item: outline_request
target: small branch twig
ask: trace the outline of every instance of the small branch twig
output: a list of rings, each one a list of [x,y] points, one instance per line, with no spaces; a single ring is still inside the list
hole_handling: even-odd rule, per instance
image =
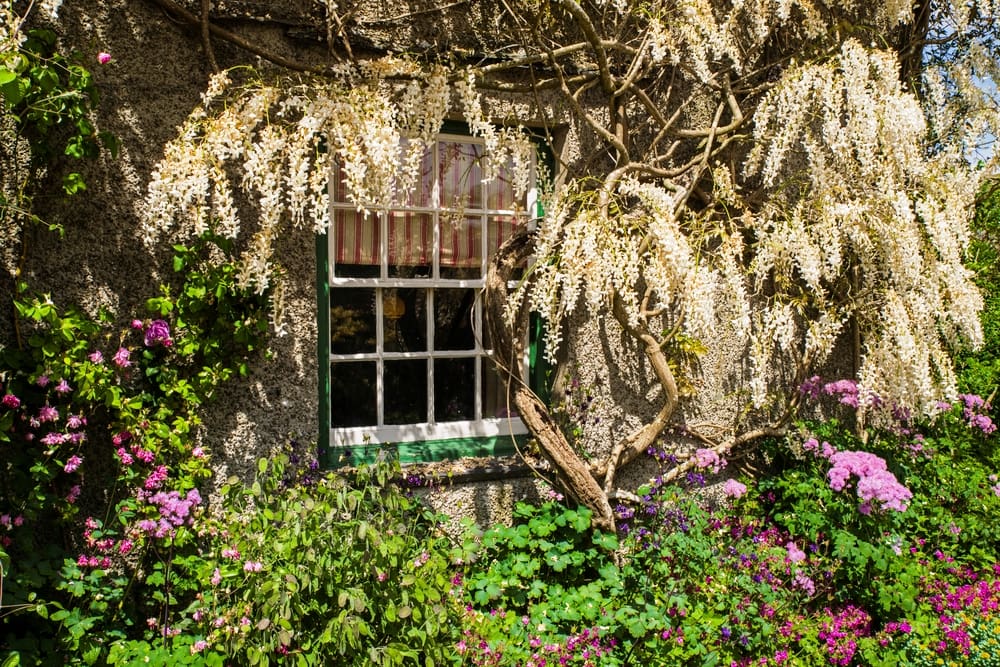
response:
[[[201,0],[201,18],[200,22],[202,42],[205,54],[212,72],[219,73],[219,68],[211,42],[211,24],[210,20],[211,0]]]

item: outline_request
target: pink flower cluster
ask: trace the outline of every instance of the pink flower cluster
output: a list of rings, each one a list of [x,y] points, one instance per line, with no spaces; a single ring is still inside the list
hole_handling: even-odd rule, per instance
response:
[[[871,453],[862,451],[841,451],[833,454],[829,459],[833,467],[826,473],[831,489],[839,491],[849,484],[851,476],[857,476],[856,491],[861,500],[860,511],[864,514],[870,514],[873,507],[872,502],[878,501],[882,510],[905,511],[912,494],[909,489],[899,483],[895,476],[887,470],[885,460]]]
[[[834,613],[829,609],[825,610],[829,617],[829,621],[823,621],[818,636],[819,640],[826,644],[830,664],[844,667],[850,665],[857,650],[856,638],[870,636],[871,617],[862,609],[854,606],[848,606],[838,612]]]
[[[695,460],[697,468],[710,469],[712,473],[717,473],[728,464],[724,459],[720,459],[718,453],[711,449],[702,448],[695,451]]]
[[[833,465],[827,473],[827,478],[830,488],[838,492],[850,486],[852,478],[856,477],[856,491],[861,502],[858,510],[867,516],[873,509],[905,511],[912,496],[912,492],[898,481],[894,474],[888,471],[886,461],[877,455],[862,451],[838,451],[827,442],[820,443],[811,437],[803,445],[803,450],[812,452],[818,457],[827,459]],[[880,504],[877,508],[872,505],[876,501]]]
[[[147,519],[138,522],[138,528],[148,535],[158,538],[171,537],[177,527],[192,523],[192,510],[201,503],[202,499],[197,489],[191,489],[183,498],[177,490],[166,492],[160,491],[149,496],[140,490],[140,500],[144,500],[150,504],[157,507],[160,516],[159,520]]]

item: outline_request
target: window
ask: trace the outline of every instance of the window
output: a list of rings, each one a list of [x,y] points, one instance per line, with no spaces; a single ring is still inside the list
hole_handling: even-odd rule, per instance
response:
[[[328,415],[331,447],[356,446],[365,443],[397,443],[508,438],[526,432],[517,416],[510,414],[502,384],[490,358],[490,342],[486,338],[480,295],[488,261],[506,238],[527,221],[535,205],[533,188],[515,201],[511,169],[502,169],[494,179],[483,182],[483,143],[473,137],[443,133],[423,156],[416,188],[389,211],[359,213],[348,198],[339,170],[333,174],[331,188],[331,223],[327,246],[329,319],[326,323],[329,361]]]

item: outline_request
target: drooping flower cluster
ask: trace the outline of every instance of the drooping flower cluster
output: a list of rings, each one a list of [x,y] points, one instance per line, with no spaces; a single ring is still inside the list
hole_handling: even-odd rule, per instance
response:
[[[485,122],[478,94],[465,77],[455,89],[458,105],[454,104],[446,70],[439,66],[425,69],[395,57],[341,68],[337,80],[285,80],[269,84],[257,80],[244,86],[234,85],[227,71],[213,77],[201,106],[190,115],[178,138],[168,144],[149,185],[142,235],[150,245],[167,235],[184,239],[202,234],[212,221],[218,234],[231,239],[253,231],[241,260],[241,282],[262,293],[270,286],[272,245],[286,223],[324,233],[329,225],[329,182],[332,174],[344,183],[348,199],[361,210],[379,210],[405,199],[419,180],[421,164],[447,113],[454,107],[465,115],[473,134],[484,139],[486,147],[482,168],[487,181],[498,172],[498,165],[512,164],[512,180],[519,197],[528,185],[535,150],[525,134],[514,128],[499,129]],[[239,190],[256,203],[256,225],[242,219],[235,201]],[[406,86],[387,83],[395,76],[410,80]],[[239,174],[238,185],[230,176]]]

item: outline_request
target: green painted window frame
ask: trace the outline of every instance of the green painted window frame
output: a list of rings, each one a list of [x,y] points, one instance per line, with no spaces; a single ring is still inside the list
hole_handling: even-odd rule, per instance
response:
[[[424,463],[470,457],[496,457],[511,456],[531,437],[527,434],[480,436],[406,442],[332,446],[330,441],[331,429],[331,370],[329,361],[330,313],[330,255],[328,234],[317,234],[315,243],[316,263],[317,352],[318,382],[318,459],[324,468],[333,468],[370,462],[382,451],[391,448],[402,463]],[[551,385],[549,367],[544,352],[543,322],[533,313],[530,323],[528,353],[528,384],[544,401],[548,402]],[[532,133],[539,148],[539,160],[545,164],[549,174],[553,174],[554,158],[542,135]],[[455,121],[446,121],[439,134],[471,135],[467,124]],[[536,214],[540,217],[542,213],[540,203]]]

